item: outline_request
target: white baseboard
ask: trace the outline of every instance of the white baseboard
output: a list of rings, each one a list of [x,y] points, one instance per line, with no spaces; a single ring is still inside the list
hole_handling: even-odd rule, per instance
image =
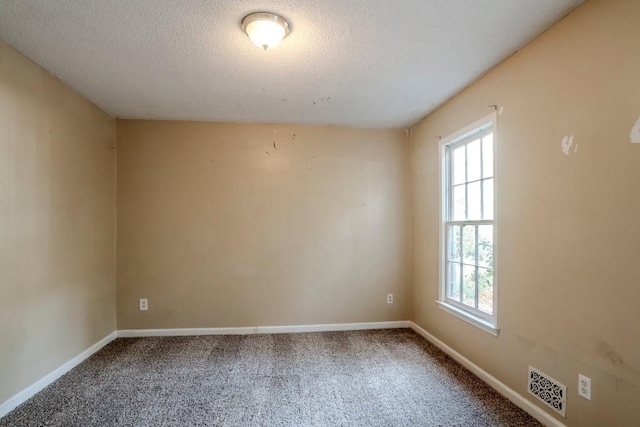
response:
[[[377,329],[409,328],[409,321],[389,321],[387,322],[347,323],[339,324],[323,324],[307,325],[273,326],[239,327],[217,328],[189,328],[167,329],[141,329],[119,330],[118,337],[141,337],[164,336],[184,336],[207,335],[236,335],[259,334],[293,333],[314,332],[339,331]]]
[[[409,327],[446,353],[477,376],[503,396],[528,413],[537,420],[546,426],[557,427],[565,427],[567,426],[526,399],[520,394],[506,385],[455,350],[413,322],[409,321]]]
[[[117,337],[117,332],[115,331],[110,334],[91,346],[56,369],[16,394],[0,405],[0,419],[18,406],[26,401],[69,371],[112,341]]]

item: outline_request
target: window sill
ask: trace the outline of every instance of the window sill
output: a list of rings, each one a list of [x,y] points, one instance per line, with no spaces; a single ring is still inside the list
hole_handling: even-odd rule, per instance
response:
[[[436,301],[440,309],[472,325],[477,327],[482,330],[496,337],[499,335],[499,330],[496,326],[482,318],[475,316],[469,313],[450,304],[440,301]]]

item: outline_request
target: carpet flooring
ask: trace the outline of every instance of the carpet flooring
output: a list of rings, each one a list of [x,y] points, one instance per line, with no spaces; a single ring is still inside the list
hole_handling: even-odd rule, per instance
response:
[[[496,392],[452,359],[410,329],[263,335],[126,338],[117,339],[0,420],[0,427],[30,426],[397,426],[539,426],[538,422]]]

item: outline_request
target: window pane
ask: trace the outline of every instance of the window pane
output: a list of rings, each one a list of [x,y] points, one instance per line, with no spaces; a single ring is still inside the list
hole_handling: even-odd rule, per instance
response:
[[[480,132],[476,125],[460,129],[459,138],[453,137],[442,153],[444,157],[444,184],[441,195],[445,214],[444,227],[446,245],[444,255],[444,277],[440,287],[441,296],[465,312],[482,317],[491,321],[497,308],[493,306],[494,293],[494,215],[495,181],[494,177],[495,161],[494,145],[495,141],[494,122],[483,123]]]
[[[493,268],[493,225],[478,225],[478,263],[480,266],[484,266]]]
[[[476,307],[475,300],[476,278],[475,272],[477,267],[473,266],[463,265],[463,289],[462,302],[473,307]]]
[[[447,293],[447,296],[457,301],[460,301],[460,280],[461,276],[460,274],[461,268],[461,264],[453,262],[450,262],[449,265]]]
[[[471,264],[475,264],[475,226],[471,225],[466,225],[462,227],[463,229],[463,262]]]
[[[481,201],[481,180],[467,185],[467,191],[468,215],[466,219],[477,220],[481,219],[482,212],[481,211],[482,206]]]
[[[478,298],[478,308],[483,311],[492,314],[493,310],[493,269],[478,268],[478,285],[479,289]]]
[[[454,225],[450,227],[449,236],[449,260],[461,261],[461,226]]]
[[[453,187],[453,193],[452,220],[462,220],[466,219],[465,204],[465,185],[463,184],[458,186]]]
[[[476,140],[467,144],[467,182],[477,180],[481,178],[481,158],[480,154],[481,146],[480,140]]]
[[[488,179],[483,181],[483,193],[484,215],[484,219],[493,219],[494,213],[493,207],[494,207],[494,195],[493,191],[494,179]]]
[[[462,145],[453,149],[452,158],[452,164],[453,172],[452,174],[453,184],[460,184],[465,182],[465,147],[466,146]]]
[[[493,177],[493,133],[485,136],[482,141],[483,167],[483,178],[489,177]]]

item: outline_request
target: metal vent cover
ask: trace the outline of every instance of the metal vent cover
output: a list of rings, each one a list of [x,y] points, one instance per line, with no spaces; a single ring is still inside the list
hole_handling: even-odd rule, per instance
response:
[[[528,386],[528,391],[538,399],[561,415],[563,417],[565,417],[566,405],[566,386],[562,384],[540,371],[529,365]]]

